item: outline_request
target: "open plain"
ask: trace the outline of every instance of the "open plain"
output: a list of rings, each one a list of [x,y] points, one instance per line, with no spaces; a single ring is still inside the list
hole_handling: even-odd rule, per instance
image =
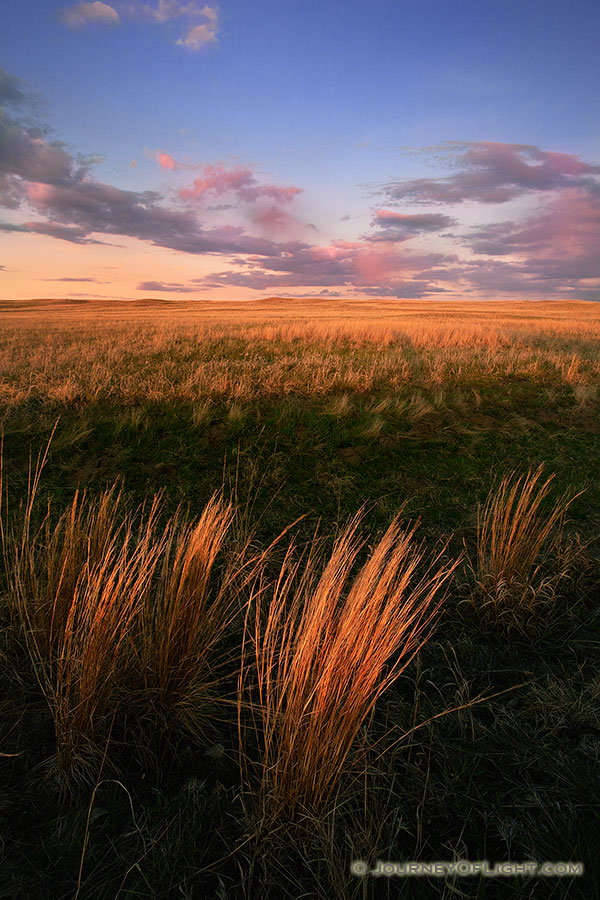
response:
[[[0,415],[2,424],[3,694],[0,722],[2,839],[5,855],[2,896],[25,898],[228,897],[590,898],[598,884],[600,727],[600,304],[584,302],[491,302],[271,299],[248,302],[1,301],[0,307]],[[560,877],[357,877],[351,861],[457,860],[582,862],[585,874]]]

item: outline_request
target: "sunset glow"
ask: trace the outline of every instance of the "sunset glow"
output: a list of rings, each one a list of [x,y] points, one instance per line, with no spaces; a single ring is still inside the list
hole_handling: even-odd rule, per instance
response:
[[[225,0],[222,6],[186,0],[123,0],[71,3],[42,0],[32,13],[28,4],[10,4],[3,13],[0,68],[0,298],[49,297],[248,299],[270,296],[427,299],[600,299],[600,140],[598,108],[600,6],[584,1],[566,4],[467,1],[456,6],[432,0],[410,6],[379,0],[367,8],[358,3],[248,4]]]

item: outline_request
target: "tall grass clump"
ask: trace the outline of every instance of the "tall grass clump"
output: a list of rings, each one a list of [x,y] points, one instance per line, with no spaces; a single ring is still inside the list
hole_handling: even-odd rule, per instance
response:
[[[9,603],[34,670],[53,717],[55,734],[57,768],[64,776],[89,777],[99,753],[98,741],[106,735],[117,711],[120,689],[130,675],[130,656],[127,651],[128,637],[150,592],[163,547],[155,534],[156,502],[136,529],[131,516],[120,517],[120,498],[113,487],[96,499],[76,494],[69,508],[53,523],[50,509],[39,526],[32,527],[33,497],[31,492],[24,514],[4,536],[4,554],[8,583]]]
[[[562,547],[566,513],[570,505],[579,494],[572,496],[567,492],[547,510],[543,510],[543,502],[550,492],[550,486],[555,476],[551,475],[542,482],[543,465],[519,478],[514,471],[504,477],[497,488],[491,491],[484,506],[478,508],[477,525],[477,555],[475,563],[468,561],[476,585],[469,599],[478,612],[509,627],[526,627],[540,611],[555,599],[559,582],[565,578],[569,570],[569,560],[558,550]],[[555,565],[559,558],[562,564]]]
[[[237,610],[236,603],[250,559],[241,532],[237,537],[237,548],[229,553],[217,586],[211,585],[211,573],[233,518],[233,509],[215,494],[197,520],[191,521],[179,510],[160,526],[162,503],[160,494],[136,513],[126,511],[117,484],[94,497],[78,490],[67,509],[56,517],[50,507],[39,512],[36,497],[49,448],[30,479],[27,501],[10,516],[2,516],[2,544],[9,613],[51,711],[54,722],[57,770],[65,781],[90,778],[114,722],[148,721],[172,731],[181,727],[199,738],[206,721],[220,641]]]
[[[166,529],[160,577],[157,587],[140,617],[138,637],[139,666],[143,680],[143,695],[147,710],[155,721],[161,721],[166,731],[182,728],[198,739],[205,738],[208,727],[206,711],[217,696],[217,668],[218,648],[231,621],[239,610],[236,602],[242,583],[241,577],[247,564],[244,560],[246,547],[242,545],[230,554],[216,584],[212,584],[213,569],[231,525],[234,512],[218,495],[214,495],[195,522],[186,521],[179,510],[170,521]]]
[[[278,576],[272,583],[260,578],[254,590],[242,656],[240,697],[248,697],[252,723],[249,731],[258,744],[258,777],[259,815],[263,822],[288,821],[320,810],[331,800],[355,750],[355,762],[365,748],[363,729],[379,697],[400,674],[427,639],[430,627],[445,597],[444,586],[457,564],[443,564],[440,553],[420,577],[417,573],[424,556],[423,547],[414,545],[414,527],[402,530],[397,516],[354,578],[352,574],[365,543],[356,533],[363,514],[359,512],[335,543],[330,558],[320,567],[314,540],[307,553],[295,560],[291,544]],[[244,777],[252,783],[252,766],[246,753],[242,754]],[[250,742],[241,717],[240,739],[242,748]]]

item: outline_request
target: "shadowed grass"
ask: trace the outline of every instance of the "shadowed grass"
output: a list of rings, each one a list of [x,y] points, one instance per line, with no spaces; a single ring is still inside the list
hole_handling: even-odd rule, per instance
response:
[[[1,527],[9,614],[23,642],[54,721],[57,768],[63,780],[88,781],[101,754],[100,745],[120,711],[136,718],[161,719],[171,731],[183,726],[199,739],[206,724],[206,710],[215,682],[213,675],[217,647],[238,608],[235,603],[251,560],[240,532],[215,591],[209,583],[213,567],[233,519],[233,510],[215,494],[195,523],[187,520],[180,509],[160,528],[161,496],[156,494],[148,508],[142,507],[137,516],[125,511],[116,484],[96,497],[77,491],[69,507],[56,519],[49,505],[41,523],[34,525],[41,472],[48,455],[49,443],[30,480],[27,503]]]
[[[171,518],[165,531],[161,576],[154,592],[140,613],[136,631],[138,667],[142,673],[144,702],[148,711],[162,718],[166,728],[186,728],[197,739],[205,737],[207,725],[205,713],[210,700],[214,700],[218,680],[214,674],[217,647],[237,610],[234,602],[238,593],[231,586],[244,569],[244,547],[230,557],[230,564],[213,590],[211,576],[216,559],[222,548],[234,515],[232,508],[215,495],[210,500],[199,518],[193,523],[187,522],[179,511]]]
[[[95,499],[77,490],[71,504],[54,522],[49,502],[41,523],[37,524],[37,499],[41,475],[49,453],[51,438],[43,455],[39,454],[34,473],[30,472],[27,500],[2,527],[2,546],[7,585],[7,602],[10,619],[18,629],[53,717],[57,768],[63,779],[87,780],[92,775],[100,753],[98,741],[109,729],[108,723],[117,714],[119,689],[126,681],[131,668],[126,639],[151,588],[165,542],[156,538],[156,521],[160,499],[156,498],[136,529],[131,515],[122,512],[121,497],[115,485]]]

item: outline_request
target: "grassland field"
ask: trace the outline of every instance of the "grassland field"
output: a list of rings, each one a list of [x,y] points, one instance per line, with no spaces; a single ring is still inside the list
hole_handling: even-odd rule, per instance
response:
[[[0,418],[3,435],[2,512],[4,556],[0,751],[13,755],[0,758],[0,836],[4,854],[0,898],[333,898],[592,898],[600,895],[600,304],[581,302],[493,302],[302,300],[271,299],[249,302],[0,301]],[[178,730],[137,712],[141,686],[110,718],[94,706],[93,753],[77,778],[60,766],[57,681],[61,676],[53,623],[44,658],[30,596],[49,589],[51,536],[45,525],[79,502],[93,502],[118,481],[122,494],[113,511],[125,522],[161,491],[157,522],[172,522],[163,546],[176,547],[185,516],[197,521],[217,491],[239,524],[210,518],[220,535],[205,553],[212,585],[227,570],[227,536],[235,533],[240,560],[277,542],[261,562],[262,592],[253,632],[241,601],[252,588],[240,587],[238,614],[219,619],[220,644],[206,642],[206,678],[222,692],[184,700],[191,727]],[[335,757],[336,733],[325,728],[289,748],[288,770],[281,761],[283,737],[268,745],[267,736],[293,701],[268,679],[288,673],[260,621],[284,630],[287,608],[302,622],[302,600],[327,591],[342,608],[347,584],[331,563],[326,590],[314,580],[276,582],[292,536],[299,551],[316,546],[349,577],[382,546],[396,515],[422,553],[406,576],[406,590],[434,555],[445,568],[433,635],[368,707],[318,803],[300,790],[303,757]],[[492,619],[476,598],[482,509],[505,476],[524,477],[543,464],[543,478],[554,476],[540,502],[541,519],[566,492],[571,500],[550,553],[531,557],[530,616]],[[560,878],[360,878],[349,870],[353,860],[582,861],[585,875]],[[54,430],[34,503],[27,514],[35,460]],[[357,553],[334,544],[361,509]],[[257,685],[247,725],[239,690],[255,677]],[[377,672],[394,672],[394,642]],[[316,617],[312,625],[317,645],[328,646]],[[372,577],[387,578],[383,550]],[[390,628],[406,627],[390,608]],[[161,664],[140,652],[149,672]],[[193,703],[207,707],[196,721]],[[359,659],[352,678],[366,674]]]

